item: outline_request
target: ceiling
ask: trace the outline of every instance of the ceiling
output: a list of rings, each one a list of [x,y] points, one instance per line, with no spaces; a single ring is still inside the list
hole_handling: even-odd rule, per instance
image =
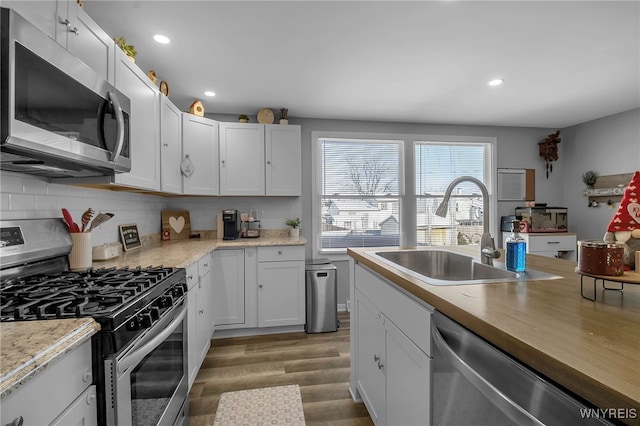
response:
[[[563,128],[640,106],[640,1],[265,1],[122,1],[84,0],[85,9],[111,36],[122,36],[138,50],[136,61],[143,71],[155,70],[159,79],[169,82],[170,99],[185,112],[196,98],[203,102],[205,112],[255,115],[263,106],[275,111],[287,106],[290,117],[304,117],[377,121]],[[151,39],[157,32],[169,36],[172,43],[162,46]],[[491,88],[486,82],[499,77],[505,80],[503,85]],[[215,91],[216,97],[204,97],[204,90]]]

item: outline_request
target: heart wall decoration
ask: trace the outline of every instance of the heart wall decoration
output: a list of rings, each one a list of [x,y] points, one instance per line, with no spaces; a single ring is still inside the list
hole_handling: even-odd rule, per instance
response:
[[[189,211],[162,211],[162,230],[163,234],[169,233],[169,240],[184,239],[188,239],[191,233],[191,228]]]

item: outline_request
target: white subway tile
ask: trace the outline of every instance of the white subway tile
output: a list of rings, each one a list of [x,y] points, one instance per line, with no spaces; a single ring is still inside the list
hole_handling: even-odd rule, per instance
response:
[[[3,172],[0,177],[0,191],[3,193],[22,193],[23,189],[23,177],[14,174]]]
[[[23,181],[23,194],[42,195],[46,195],[47,191],[48,183],[43,179],[27,177]]]
[[[9,194],[9,203],[10,209],[15,211],[20,210],[35,210],[36,208],[35,196],[33,195],[13,194]]]

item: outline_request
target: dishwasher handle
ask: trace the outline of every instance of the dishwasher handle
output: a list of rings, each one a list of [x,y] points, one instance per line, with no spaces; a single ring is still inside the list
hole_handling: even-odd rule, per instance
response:
[[[527,425],[544,426],[544,424],[512,400],[498,389],[485,378],[465,362],[445,341],[435,323],[432,326],[432,339],[435,344],[442,354],[460,373],[464,377],[502,412],[519,425]]]

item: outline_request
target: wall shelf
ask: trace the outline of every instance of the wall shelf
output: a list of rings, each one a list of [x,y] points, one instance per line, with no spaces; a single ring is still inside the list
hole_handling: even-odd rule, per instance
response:
[[[613,203],[620,202],[624,193],[625,188],[631,180],[633,173],[627,173],[623,174],[599,176],[598,177],[595,184],[590,188],[586,189],[582,194],[588,198],[589,206],[594,200],[598,203]]]

